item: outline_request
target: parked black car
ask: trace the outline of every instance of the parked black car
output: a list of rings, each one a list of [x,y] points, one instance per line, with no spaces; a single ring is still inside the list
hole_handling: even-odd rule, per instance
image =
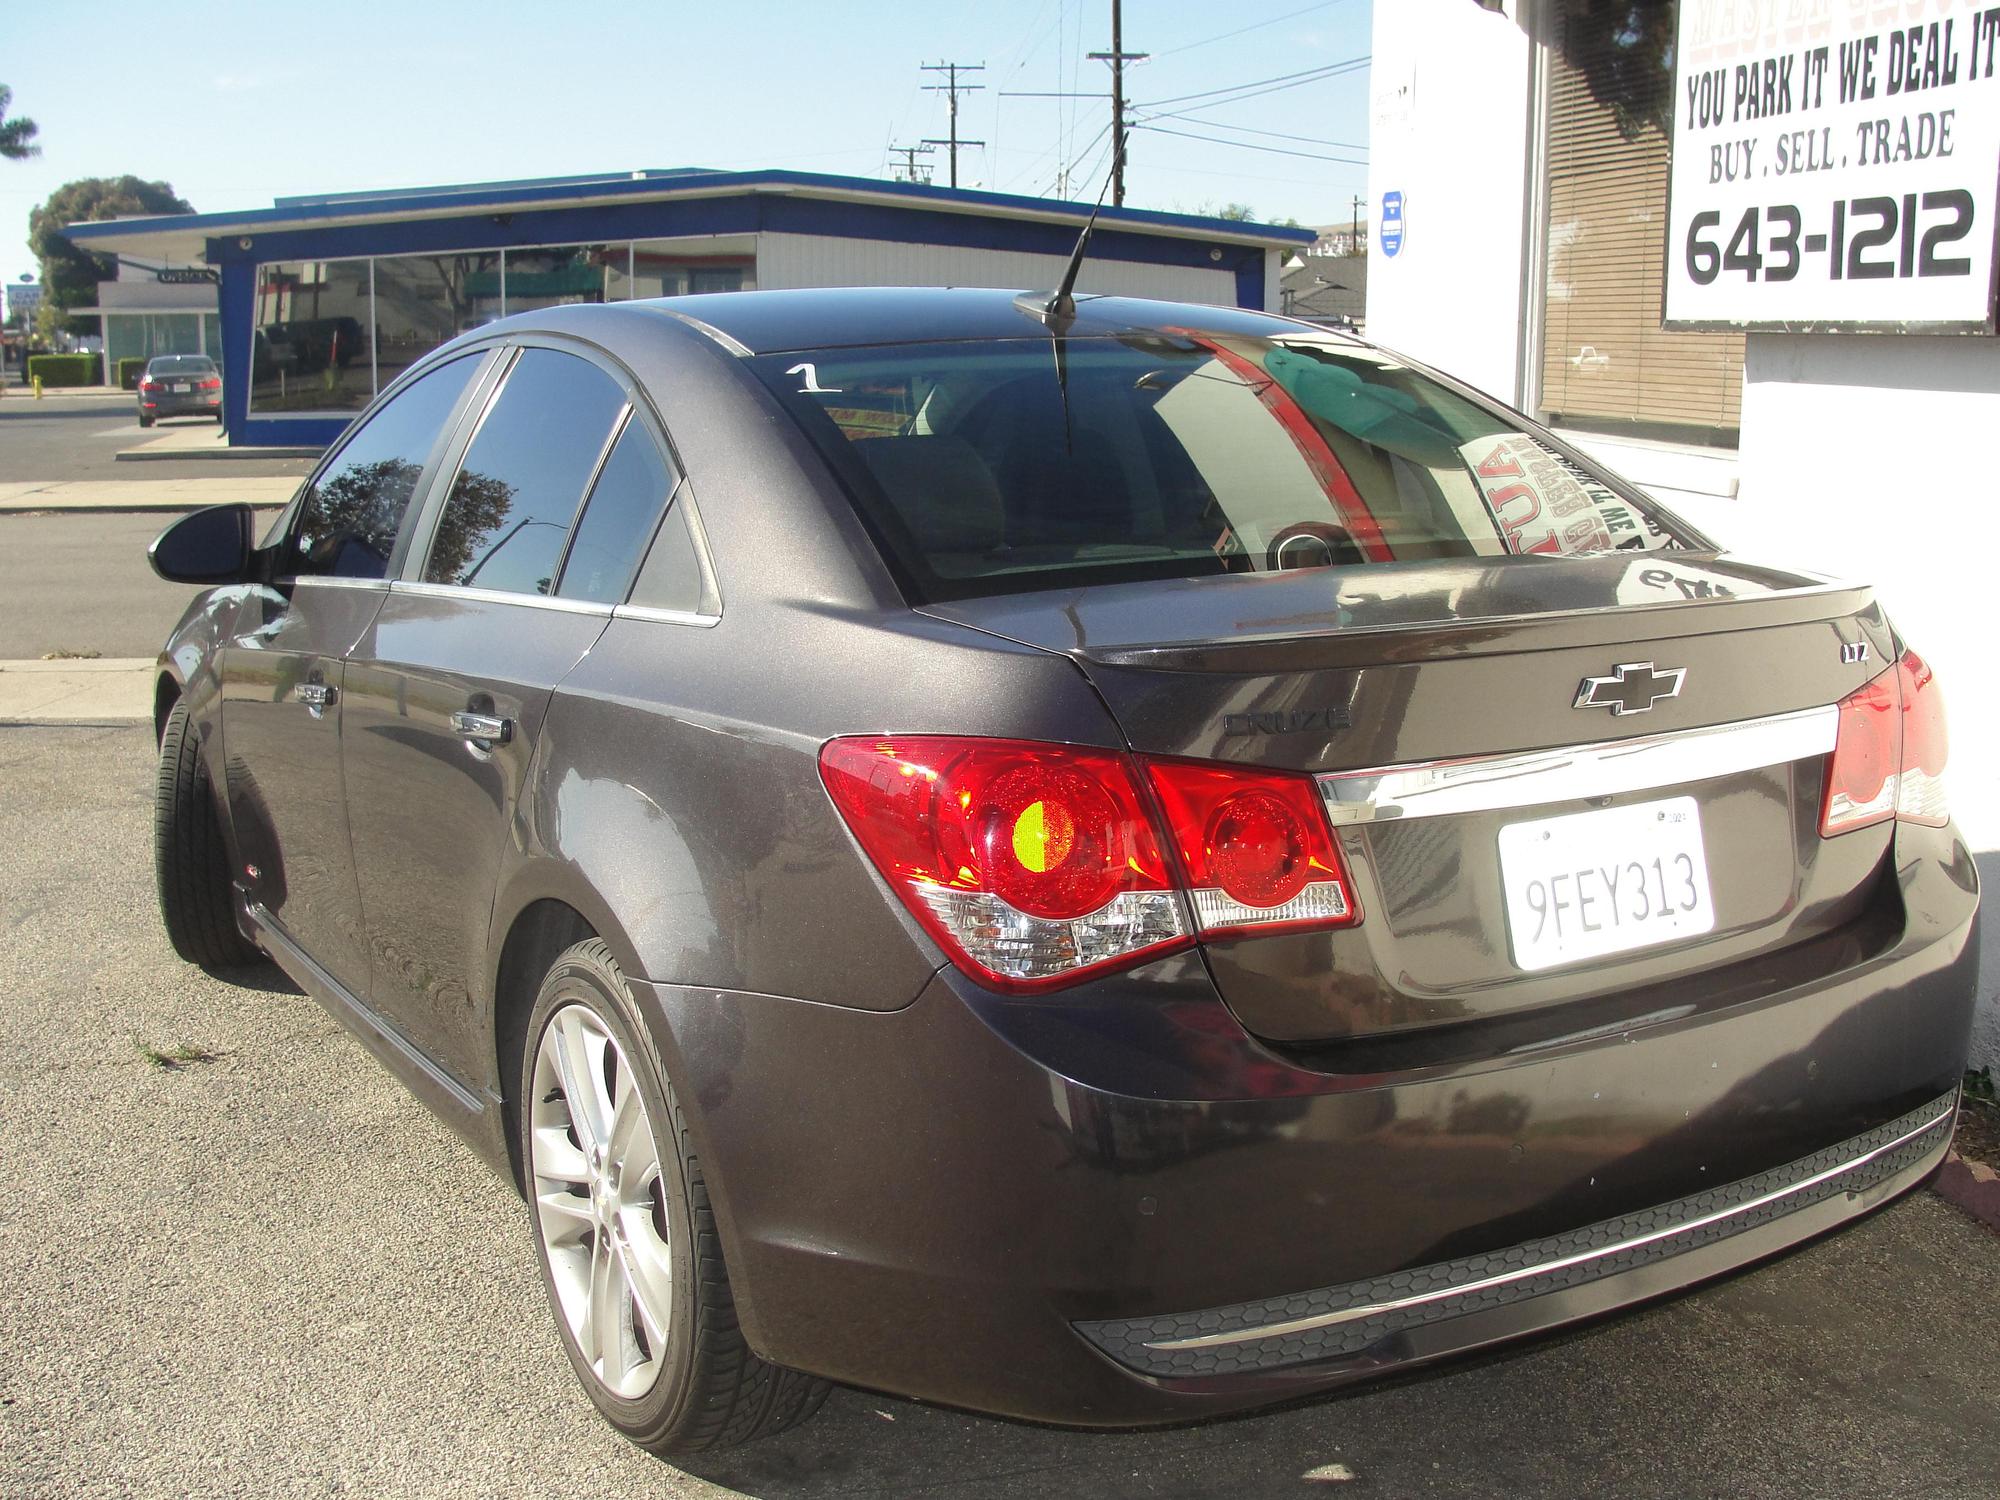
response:
[[[149,427],[162,417],[205,416],[222,421],[220,372],[214,362],[204,355],[159,355],[150,359],[136,386],[139,426]]]
[[[349,429],[260,544],[243,506],[199,512],[154,543],[160,574],[205,586],[160,656],[158,865],[165,926],[183,957],[219,969],[267,953],[524,1191],[562,1342],[589,1394],[619,1431],[660,1452],[742,1441],[805,1417],[832,1380],[1055,1423],[1132,1426],[1250,1407],[1593,1315],[1737,1268],[1872,1209],[1931,1173],[1949,1144],[1974,1001],[1976,873],[1943,800],[1940,690],[1864,588],[1725,553],[1549,432],[1439,374],[1346,336],[1258,313],[1117,299],[907,290],[757,293],[545,310],[479,329],[411,368]]]

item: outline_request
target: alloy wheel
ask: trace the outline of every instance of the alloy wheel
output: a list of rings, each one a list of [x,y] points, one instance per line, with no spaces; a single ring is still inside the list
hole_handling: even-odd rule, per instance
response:
[[[558,1009],[542,1032],[534,1070],[530,1172],[541,1239],[560,1307],[574,1341],[599,1382],[620,1398],[637,1399],[651,1390],[661,1374],[672,1307],[673,1276],[665,1192],[657,1142],[633,1067],[598,1015],[581,1004]]]

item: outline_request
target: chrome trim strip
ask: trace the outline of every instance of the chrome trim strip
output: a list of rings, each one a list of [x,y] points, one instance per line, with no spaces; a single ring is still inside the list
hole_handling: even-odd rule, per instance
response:
[[[1956,1114],[1956,1099],[1927,1122],[1890,1141],[1814,1175],[1739,1204],[1598,1249],[1580,1252],[1501,1274],[1451,1285],[1407,1297],[1256,1327],[1145,1344],[1145,1348],[1166,1351],[1209,1348],[1287,1336],[1474,1293],[1549,1274],[1592,1261],[1611,1257],[1745,1214],[1839,1177],[1932,1131]]]
[[[387,591],[391,582],[385,578],[363,578],[334,575],[298,574],[278,579],[278,583],[287,586],[307,586],[364,590]]]
[[[243,908],[263,941],[281,947],[289,958],[326,992],[313,997],[341,1021],[395,1055],[469,1114],[483,1113],[483,1101],[391,1025],[301,948],[279,921],[260,901],[246,901]]]
[[[719,624],[720,616],[648,606],[621,604],[611,609],[613,619],[627,619],[708,628]]]
[[[610,617],[614,607],[605,603],[456,585],[398,579],[391,587],[392,594],[514,605],[605,617]]]
[[[696,317],[681,311],[651,304],[647,299],[634,299],[644,310],[678,321],[703,335],[732,355],[739,357],[750,357],[753,352],[734,337]]]
[[[1829,754],[1836,745],[1838,706],[1826,705],[1787,714],[1673,732],[1526,752],[1322,775],[1316,778],[1329,819],[1337,828],[1382,821],[1510,809],[1673,786]]]

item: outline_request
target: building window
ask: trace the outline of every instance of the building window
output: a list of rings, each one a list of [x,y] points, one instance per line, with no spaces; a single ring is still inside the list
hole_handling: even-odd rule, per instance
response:
[[[495,320],[503,314],[501,251],[491,250],[377,258],[375,262],[375,327],[377,378],[383,388],[422,357],[449,340]]]
[[[546,307],[614,300],[608,282],[614,273],[622,280],[628,263],[629,246],[623,242],[613,245],[576,245],[507,250],[505,260],[505,311],[510,314]]]
[[[252,312],[251,411],[256,414],[358,410],[368,404],[374,393],[370,348],[369,262],[355,261],[269,263],[257,266]]]
[[[352,412],[361,409],[408,368],[437,347],[509,314],[553,306],[748,288],[754,285],[754,255],[736,251],[750,241],[739,238],[719,247],[713,239],[667,240],[411,254],[349,261],[262,263],[254,271],[251,415]],[[191,316],[185,328],[132,327],[117,334],[135,352],[198,352],[199,326]],[[220,356],[211,321],[208,354]]]
[[[1558,0],[1549,64],[1547,273],[1542,332],[1541,415],[1551,425],[1709,444],[1734,444],[1740,417],[1744,340],[1740,333],[1665,332],[1661,328],[1666,207],[1673,106],[1675,6],[1642,0]]]

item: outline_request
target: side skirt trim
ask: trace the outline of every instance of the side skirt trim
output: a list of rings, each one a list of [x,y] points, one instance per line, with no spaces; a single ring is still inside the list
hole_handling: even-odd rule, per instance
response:
[[[455,1111],[466,1118],[456,1122],[464,1129],[481,1129],[477,1123],[486,1112],[486,1103],[391,1026],[300,948],[261,902],[247,905],[247,915],[257,941],[263,944],[274,960],[392,1071],[407,1081],[429,1107],[449,1119]]]

